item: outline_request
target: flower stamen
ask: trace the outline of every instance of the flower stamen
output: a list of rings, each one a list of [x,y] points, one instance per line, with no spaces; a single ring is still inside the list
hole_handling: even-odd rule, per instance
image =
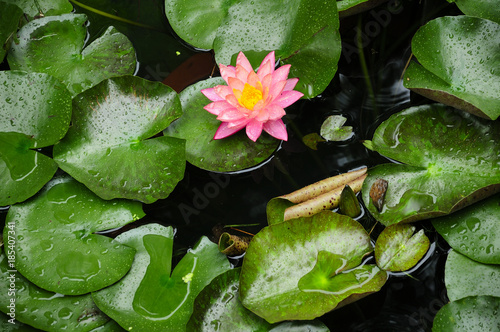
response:
[[[239,103],[244,107],[248,109],[253,110],[253,109],[255,105],[258,101],[262,100],[263,95],[261,91],[247,83],[245,83],[244,88],[242,92],[240,97],[238,99]]]

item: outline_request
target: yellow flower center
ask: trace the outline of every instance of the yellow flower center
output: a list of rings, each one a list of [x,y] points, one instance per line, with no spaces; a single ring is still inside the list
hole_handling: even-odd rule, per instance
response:
[[[246,108],[252,110],[257,102],[261,100],[262,100],[263,95],[261,91],[247,83],[245,83],[244,88],[242,92],[240,97],[238,99],[239,103]]]

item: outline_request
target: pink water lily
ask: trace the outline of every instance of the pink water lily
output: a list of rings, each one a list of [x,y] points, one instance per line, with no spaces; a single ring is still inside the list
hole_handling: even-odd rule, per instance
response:
[[[254,143],[264,130],[273,137],[284,140],[288,138],[286,128],[281,118],[286,114],[284,108],[289,106],[302,97],[302,93],[293,90],[298,81],[298,78],[287,79],[291,65],[285,65],[275,70],[275,55],[273,50],[264,59],[256,73],[245,55],[241,51],[238,55],[235,67],[220,64],[220,72],[222,77],[228,85],[220,85],[200,91],[213,102],[203,108],[213,114],[217,115],[217,119],[222,122],[215,134],[214,139],[220,139],[231,135],[246,127],[246,134]]]

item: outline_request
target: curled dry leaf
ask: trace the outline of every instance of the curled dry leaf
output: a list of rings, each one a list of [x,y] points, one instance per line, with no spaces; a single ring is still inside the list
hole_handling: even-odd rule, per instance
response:
[[[380,213],[381,212],[384,202],[385,194],[387,190],[388,185],[388,181],[387,181],[383,179],[377,179],[372,185],[370,190],[369,195],[374,205],[377,209]]]
[[[221,234],[218,244],[219,251],[227,255],[240,255],[244,253],[248,247],[249,241],[250,243],[251,237],[249,236],[241,236],[233,235],[225,232]]]

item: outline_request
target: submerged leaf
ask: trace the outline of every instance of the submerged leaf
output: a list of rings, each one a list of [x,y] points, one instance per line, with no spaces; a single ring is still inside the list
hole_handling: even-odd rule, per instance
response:
[[[23,12],[15,3],[6,3],[6,1],[0,1],[0,16],[2,19],[0,23],[0,63],[3,62],[4,57],[8,48],[6,45],[10,38],[14,35],[17,30],[21,16],[22,16]]]
[[[320,130],[320,135],[328,141],[343,141],[349,139],[353,134],[353,128],[350,126],[343,126],[348,119],[340,115],[332,115],[327,118],[323,123]]]

